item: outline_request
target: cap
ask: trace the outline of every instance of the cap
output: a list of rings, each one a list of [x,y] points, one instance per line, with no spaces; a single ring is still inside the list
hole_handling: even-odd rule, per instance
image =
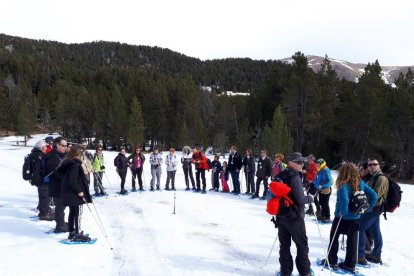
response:
[[[320,157],[317,161],[318,164],[322,164],[325,163],[325,160],[321,158]]]
[[[52,143],[53,143],[54,139],[55,138],[51,136],[47,136],[45,139],[45,142],[49,144]]]
[[[296,152],[289,154],[287,158],[287,161],[300,162],[304,162],[306,161],[306,157],[305,159],[300,152]]]

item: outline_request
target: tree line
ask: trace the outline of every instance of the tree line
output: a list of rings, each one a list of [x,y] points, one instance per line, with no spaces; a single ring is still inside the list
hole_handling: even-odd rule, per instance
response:
[[[135,46],[117,43],[101,42],[74,44],[32,40],[0,35],[0,129],[27,133],[38,131],[58,131],[75,141],[88,137],[95,137],[116,146],[126,143],[144,144],[150,141],[152,145],[181,147],[188,144],[212,145],[219,151],[224,152],[232,144],[237,144],[240,149],[253,148],[256,152],[263,147],[268,148],[270,153],[296,151],[315,154],[326,159],[332,166],[344,160],[361,161],[370,156],[397,167],[394,172],[402,179],[411,179],[414,172],[413,159],[414,147],[410,144],[414,131],[414,75],[411,70],[399,76],[392,85],[385,83],[382,77],[381,67],[377,61],[368,64],[358,81],[353,82],[338,78],[327,56],[318,72],[312,72],[303,53],[294,53],[292,65],[274,61],[256,61],[249,59],[230,59],[203,61],[157,47]],[[250,92],[250,96],[230,96],[220,93],[224,90]],[[199,86],[210,86],[216,88],[211,92],[202,90]]]

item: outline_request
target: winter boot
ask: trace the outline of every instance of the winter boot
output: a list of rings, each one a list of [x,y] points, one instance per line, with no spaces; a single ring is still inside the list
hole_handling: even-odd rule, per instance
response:
[[[155,191],[153,186],[151,186],[150,189],[151,192],[154,192]]]
[[[76,236],[76,232],[74,231],[72,232],[70,232],[68,236],[69,241],[70,240],[73,240]]]
[[[75,236],[72,240],[72,241],[81,242],[90,242],[91,240],[92,239],[88,236],[83,234],[83,230],[81,233],[75,235]]]
[[[360,257],[359,259],[358,257],[357,263],[364,266],[368,265],[368,263],[366,259],[364,258],[366,257]]]
[[[160,191],[160,187],[158,186],[156,186],[156,190],[159,191]]]
[[[190,189],[188,185],[185,190],[185,191],[189,191]]]
[[[137,190],[136,187],[133,187],[131,191],[134,192],[138,191]]]
[[[170,189],[167,185],[165,188],[166,191],[170,191]]]
[[[348,266],[348,265],[343,262],[342,262],[338,264],[338,267],[343,270],[347,272],[354,273],[355,273],[355,267]]]
[[[254,193],[251,197],[251,199],[253,199],[259,198],[259,195],[255,193],[255,195]]]
[[[53,215],[52,217],[49,213],[45,215],[40,215],[39,218],[39,220],[51,221],[55,220],[54,219]]]
[[[69,228],[67,223],[65,222],[57,224],[55,229],[54,232],[55,233],[62,233],[67,232],[69,231],[68,227]]]
[[[381,258],[370,254],[369,254],[365,256],[366,260],[370,262],[378,264],[382,264],[382,262]]]
[[[305,214],[310,216],[314,216],[313,206],[311,205],[310,204],[308,209],[305,213]]]
[[[206,194],[207,193],[205,187],[201,192],[202,194]]]
[[[141,192],[146,190],[141,186],[140,185],[139,191],[141,191]]]

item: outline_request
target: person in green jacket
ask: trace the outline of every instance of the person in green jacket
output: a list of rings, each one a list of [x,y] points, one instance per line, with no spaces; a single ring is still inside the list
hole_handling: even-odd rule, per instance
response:
[[[103,151],[102,145],[98,145],[96,148],[96,152],[93,157],[92,163],[94,180],[94,184],[95,196],[101,196],[106,195],[105,191],[104,190],[102,179],[103,178],[103,174],[105,171]]]

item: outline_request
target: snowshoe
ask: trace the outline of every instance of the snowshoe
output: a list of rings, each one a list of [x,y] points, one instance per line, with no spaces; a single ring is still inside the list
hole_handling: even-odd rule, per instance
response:
[[[205,189],[204,188],[201,192],[201,194],[206,194],[207,193]]]

